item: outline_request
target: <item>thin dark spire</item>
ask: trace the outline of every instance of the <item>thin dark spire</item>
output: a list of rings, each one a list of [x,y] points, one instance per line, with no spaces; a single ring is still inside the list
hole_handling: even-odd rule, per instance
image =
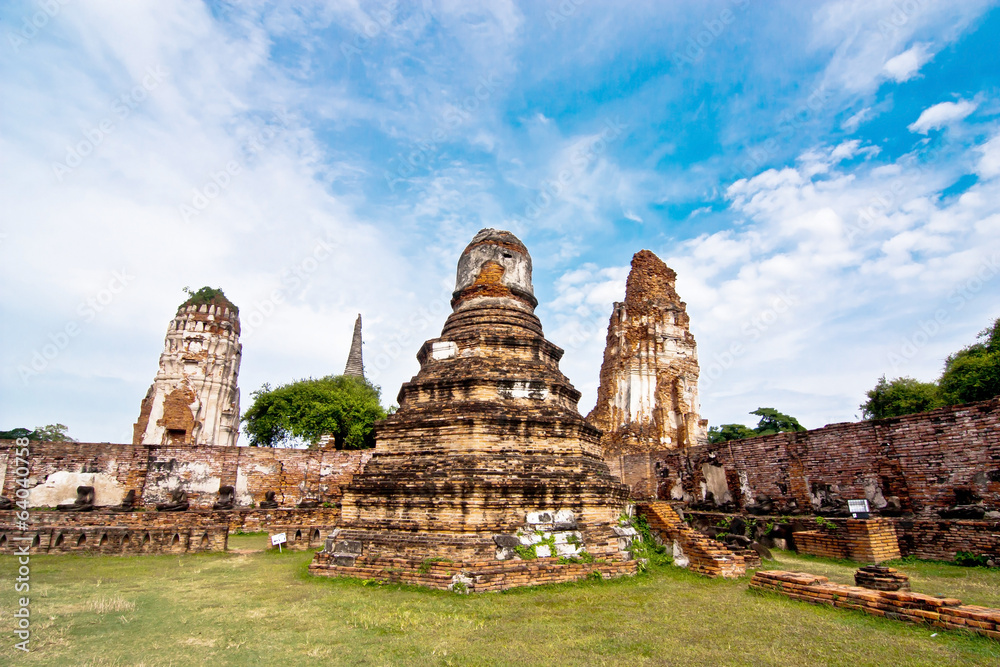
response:
[[[344,374],[349,376],[364,377],[363,357],[362,348],[362,319],[360,313],[356,321],[354,329],[352,342],[349,355],[345,369]]]

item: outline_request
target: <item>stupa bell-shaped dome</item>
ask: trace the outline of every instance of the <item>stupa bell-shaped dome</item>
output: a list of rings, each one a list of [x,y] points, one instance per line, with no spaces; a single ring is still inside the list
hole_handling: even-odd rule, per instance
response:
[[[532,312],[537,303],[533,293],[531,258],[524,244],[513,234],[507,231],[486,228],[477,233],[460,257],[457,270],[456,285],[451,304],[456,311],[482,299],[493,299],[498,306],[514,307]]]

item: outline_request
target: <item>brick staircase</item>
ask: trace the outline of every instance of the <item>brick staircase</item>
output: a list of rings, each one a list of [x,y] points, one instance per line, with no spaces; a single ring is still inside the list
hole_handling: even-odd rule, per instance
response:
[[[646,520],[654,532],[667,544],[675,543],[679,545],[683,555],[689,559],[688,569],[710,577],[736,578],[746,575],[746,563],[744,557],[734,553],[718,542],[685,524],[671,505],[665,502],[650,502],[636,504],[637,510]]]

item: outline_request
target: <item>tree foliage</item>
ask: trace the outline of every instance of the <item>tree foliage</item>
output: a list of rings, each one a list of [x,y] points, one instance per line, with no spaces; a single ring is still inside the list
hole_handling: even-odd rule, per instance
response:
[[[962,403],[985,400],[1000,395],[1000,317],[991,326],[979,333],[978,337],[979,341],[963,349],[947,358],[944,371],[939,381],[939,386],[948,403]]]
[[[946,405],[941,392],[936,384],[921,382],[909,377],[900,377],[888,382],[883,374],[875,387],[867,392],[867,401],[860,406],[864,420],[882,419],[934,409]]]
[[[716,443],[753,437],[757,435],[751,428],[741,424],[731,423],[733,424],[723,424],[717,427],[715,426],[710,427],[708,432],[709,442]]]
[[[716,443],[784,432],[805,431],[806,429],[795,418],[779,412],[772,408],[759,408],[749,414],[760,417],[758,424],[754,429],[741,424],[724,424],[718,427],[709,427],[709,442]]]
[[[188,296],[187,300],[181,306],[199,305],[212,305],[229,307],[234,312],[238,313],[238,309],[225,295],[221,288],[213,288],[205,286],[195,291],[186,286],[182,289]]]
[[[0,439],[8,439],[27,438],[31,441],[42,442],[52,442],[63,441],[76,442],[73,438],[69,437],[67,433],[68,428],[65,424],[49,424],[42,427],[37,427],[33,430],[21,427],[12,429],[8,431],[0,431]]]
[[[756,435],[768,435],[781,432],[791,432],[804,431],[807,429],[799,423],[797,419],[780,412],[772,408],[760,408],[749,413],[760,417],[757,427],[754,430]]]
[[[272,447],[287,446],[302,442],[314,447],[323,434],[333,434],[336,449],[361,449],[375,446],[373,426],[376,421],[385,417],[387,413],[380,403],[380,389],[363,378],[340,375],[296,381],[273,389],[267,384],[251,394],[254,402],[242,417],[251,446]]]
[[[987,400],[1000,395],[1000,317],[978,335],[978,341],[947,357],[943,374],[936,383],[924,383],[908,377],[901,377],[887,382],[883,374],[874,388],[866,393],[867,400],[860,406],[864,419],[880,419],[929,410],[948,405]]]

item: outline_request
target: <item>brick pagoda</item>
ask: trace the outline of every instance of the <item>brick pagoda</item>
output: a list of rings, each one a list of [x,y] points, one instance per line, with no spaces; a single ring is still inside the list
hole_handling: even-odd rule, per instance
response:
[[[499,590],[509,587],[578,579],[598,571],[604,578],[636,571],[627,548],[634,531],[619,522],[627,501],[627,487],[614,480],[600,455],[599,431],[585,422],[576,408],[580,394],[557,367],[564,351],[545,339],[535,311],[530,256],[522,243],[510,232],[487,229],[480,231],[460,256],[451,313],[439,338],[426,341],[417,354],[421,370],[398,392],[399,411],[377,425],[377,447],[363,472],[356,475],[343,494],[341,523],[309,568],[317,575],[362,577],[471,591]]]

